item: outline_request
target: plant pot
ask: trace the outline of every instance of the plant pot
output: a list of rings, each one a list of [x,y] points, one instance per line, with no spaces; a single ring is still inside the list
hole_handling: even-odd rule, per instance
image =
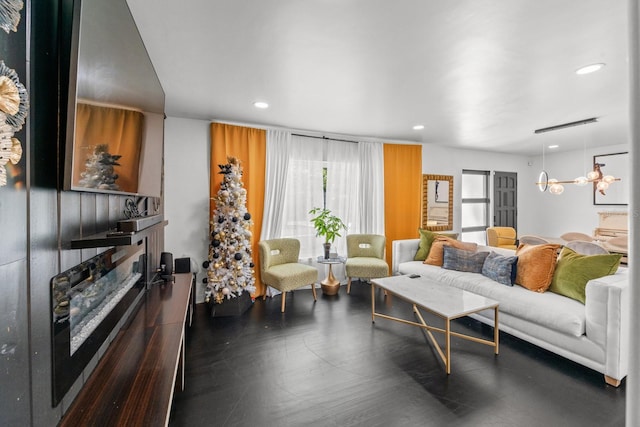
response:
[[[253,302],[249,293],[245,291],[238,297],[230,299],[224,299],[222,303],[218,304],[210,301],[209,306],[211,313],[211,317],[222,317],[239,316],[241,315],[250,308]]]
[[[331,243],[323,243],[324,253],[324,259],[329,259],[330,257],[330,255]]]

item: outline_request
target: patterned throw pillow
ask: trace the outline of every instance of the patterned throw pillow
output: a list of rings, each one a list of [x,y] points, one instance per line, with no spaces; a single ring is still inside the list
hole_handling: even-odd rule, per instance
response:
[[[481,273],[488,253],[486,252],[478,252],[461,249],[457,249],[446,244],[443,248],[444,254],[442,268],[464,272]]]
[[[477,249],[477,243],[462,242],[448,237],[438,236],[432,244],[428,256],[423,263],[438,266],[443,266],[444,246],[451,246],[458,249],[461,249],[475,252]]]
[[[508,286],[512,286],[515,279],[516,268],[518,257],[516,256],[504,256],[492,251],[486,258],[481,273],[485,276],[497,282]]]

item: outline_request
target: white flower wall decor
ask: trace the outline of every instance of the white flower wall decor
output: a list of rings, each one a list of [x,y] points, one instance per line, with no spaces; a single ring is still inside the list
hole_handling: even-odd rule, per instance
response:
[[[22,156],[22,149],[20,141],[14,137],[15,132],[21,130],[25,122],[28,111],[28,94],[25,87],[19,80],[17,73],[12,69],[6,66],[3,61],[0,61],[0,186],[7,186],[7,173],[5,165],[9,162],[14,165],[18,163]],[[0,0],[0,4],[7,2]]]

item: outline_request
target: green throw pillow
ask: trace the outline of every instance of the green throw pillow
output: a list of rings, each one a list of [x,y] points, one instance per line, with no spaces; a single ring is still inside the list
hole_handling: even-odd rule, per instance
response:
[[[590,280],[613,274],[617,271],[622,255],[616,254],[582,255],[564,246],[560,254],[549,290],[556,293],[579,301],[584,304],[586,299],[585,292],[586,284]]]
[[[414,261],[424,261],[427,257],[431,248],[433,242],[437,236],[444,236],[452,238],[457,240],[457,233],[435,233],[428,230],[418,229],[420,236],[420,241],[418,251],[414,257]]]

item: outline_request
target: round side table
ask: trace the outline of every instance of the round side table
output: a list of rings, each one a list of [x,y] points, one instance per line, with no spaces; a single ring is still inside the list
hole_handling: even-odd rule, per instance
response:
[[[320,282],[322,291],[326,295],[335,295],[338,293],[340,286],[340,281],[335,278],[332,271],[332,265],[345,263],[346,257],[329,258],[327,259],[320,255],[317,259],[318,264],[325,264],[329,266],[328,274],[326,278]]]

